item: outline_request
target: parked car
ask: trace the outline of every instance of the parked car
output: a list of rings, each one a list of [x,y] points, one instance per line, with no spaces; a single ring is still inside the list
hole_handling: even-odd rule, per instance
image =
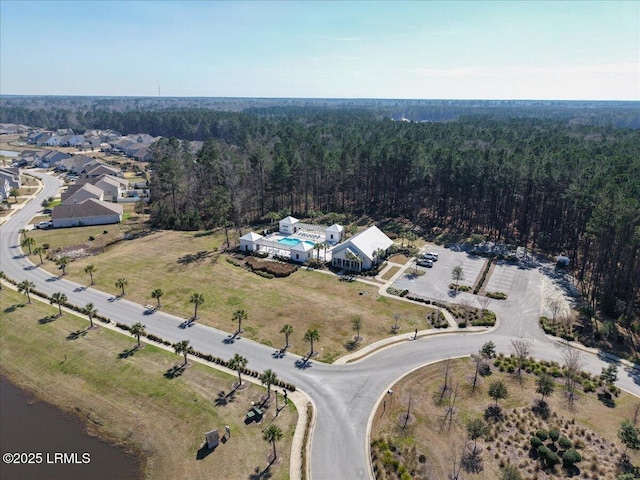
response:
[[[421,257],[424,259],[432,260],[433,261],[437,261],[438,259],[438,254],[434,252],[427,252]]]
[[[34,228],[39,229],[45,229],[52,228],[53,226],[53,222],[49,221],[42,221],[44,222],[40,222],[35,225]]]
[[[418,259],[417,264],[418,266],[422,266],[424,267],[431,268],[433,267],[433,263],[432,260],[431,260],[423,258],[419,260]]]
[[[50,208],[47,208],[43,209],[42,213],[45,214],[50,214],[52,213],[52,209]]]

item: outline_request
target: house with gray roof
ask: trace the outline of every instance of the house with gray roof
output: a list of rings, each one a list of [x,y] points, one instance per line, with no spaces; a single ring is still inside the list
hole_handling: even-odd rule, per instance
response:
[[[121,222],[124,208],[120,205],[95,199],[96,198],[89,198],[81,202],[61,204],[53,208],[52,216],[53,228],[95,225],[99,225],[112,224]]]
[[[102,201],[104,201],[104,194],[103,190],[89,183],[87,183],[66,192],[61,195],[62,204],[80,203],[87,199],[92,198]]]

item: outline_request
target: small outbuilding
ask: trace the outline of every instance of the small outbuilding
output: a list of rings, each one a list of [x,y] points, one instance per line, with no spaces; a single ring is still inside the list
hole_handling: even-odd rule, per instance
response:
[[[345,235],[343,226],[336,223],[327,228],[325,232],[326,238],[326,242],[330,245],[335,245],[343,241]]]
[[[303,263],[308,260],[312,258],[314,247],[310,244],[306,242],[302,241],[294,246],[292,246],[290,250],[291,260],[296,262]]]
[[[295,233],[297,230],[296,224],[298,224],[299,220],[291,216],[288,216],[283,219],[279,221],[279,232],[287,235]]]
[[[257,245],[257,241],[264,238],[263,236],[254,232],[250,232],[240,237],[240,250],[244,252],[250,252],[259,250],[259,245]]]

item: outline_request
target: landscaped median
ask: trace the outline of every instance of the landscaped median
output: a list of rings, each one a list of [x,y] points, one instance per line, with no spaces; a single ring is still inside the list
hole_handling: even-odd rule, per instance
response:
[[[619,392],[610,397],[599,387],[596,391],[583,390],[579,383],[572,405],[567,400],[565,379],[552,376],[557,366],[549,362],[535,362],[528,359],[520,379],[506,366],[516,364],[515,358],[501,356],[493,361],[486,359],[480,364],[480,375],[474,375],[477,363],[467,358],[437,362],[412,371],[400,379],[380,398],[376,411],[372,413],[370,436],[371,467],[376,479],[474,478],[480,480],[503,478],[527,480],[554,478],[614,479],[626,472],[633,479],[640,471],[637,464],[640,457],[634,447],[626,448],[621,435],[626,419],[631,434],[623,435],[632,446],[640,431],[633,423],[640,408],[637,397]]]
[[[124,446],[142,460],[145,478],[247,478],[266,469],[269,464],[272,446],[264,440],[262,430],[275,417],[272,423],[281,429],[283,436],[276,444],[278,459],[269,469],[270,478],[289,478],[289,454],[297,419],[296,408],[290,403],[276,416],[273,390],[271,400],[263,409],[264,417],[260,423],[245,424],[245,416],[252,402],[260,403],[265,390],[244,380],[242,389],[233,390],[237,377],[220,372],[193,361],[177,376],[167,375],[183,362],[181,358],[143,341],[142,348],[135,348],[137,340],[102,326],[89,330],[87,321],[68,313],[57,317],[58,309],[39,302],[26,303],[26,297],[4,287],[0,298],[0,371],[15,383],[67,412],[74,413],[87,423],[92,432]],[[202,449],[205,432],[217,428],[223,436],[226,424],[230,426],[232,435],[211,452]]]

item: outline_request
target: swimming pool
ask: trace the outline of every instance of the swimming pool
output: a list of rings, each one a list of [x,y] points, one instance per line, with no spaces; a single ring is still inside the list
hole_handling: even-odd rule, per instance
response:
[[[295,238],[283,238],[277,241],[280,243],[284,245],[292,247],[297,245],[303,241]],[[314,246],[315,244],[314,242],[308,241],[304,241],[306,243],[310,245],[310,246]]]

